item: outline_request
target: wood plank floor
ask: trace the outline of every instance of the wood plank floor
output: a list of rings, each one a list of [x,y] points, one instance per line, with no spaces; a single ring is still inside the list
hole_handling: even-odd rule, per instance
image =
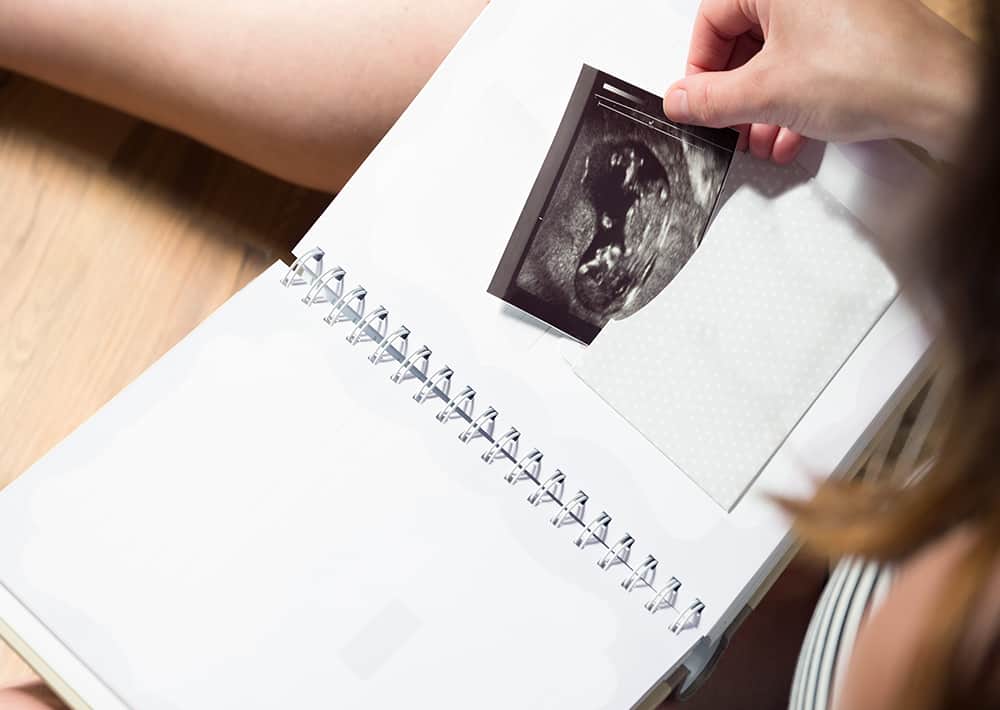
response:
[[[260,173],[185,138],[32,81],[14,75],[0,81],[0,488],[6,485],[139,374],[251,278],[289,250],[328,203],[330,196],[299,188]],[[928,3],[969,35],[976,36],[973,0],[934,0]],[[0,643],[0,687],[34,677],[30,670]]]

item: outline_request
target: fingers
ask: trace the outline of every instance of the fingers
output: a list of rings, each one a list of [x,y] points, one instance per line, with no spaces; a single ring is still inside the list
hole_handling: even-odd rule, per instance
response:
[[[727,69],[732,69],[740,67],[744,65],[758,53],[762,47],[762,43],[748,35],[742,35],[736,42]],[[750,126],[748,125],[737,126],[740,136],[737,146],[737,150],[744,152],[748,149],[748,145]]]
[[[739,0],[704,0],[700,8],[695,23],[688,59],[688,74],[709,71],[721,71],[731,67],[734,50],[740,37],[750,33],[758,39],[762,38],[758,19],[754,13],[752,2],[746,3]]]
[[[804,143],[804,138],[799,134],[787,128],[764,124],[755,124],[750,127],[746,143],[750,154],[756,158],[763,160],[771,160],[780,165],[790,164],[798,155]]]
[[[770,115],[774,103],[766,91],[767,75],[756,58],[747,64],[734,70],[693,74],[678,82],[669,90],[664,100],[664,111],[670,119],[682,123],[692,123],[709,127],[721,128],[746,123],[781,123],[776,117]]]
[[[771,157],[775,162],[781,165],[785,165],[791,163],[797,157],[805,143],[805,138],[800,134],[783,127],[775,141]]]
[[[781,130],[779,126],[764,124],[754,124],[750,129],[748,141],[748,148],[751,155],[756,158],[764,160],[770,159],[772,154],[775,142]]]
[[[743,66],[759,52],[763,45],[761,41],[745,33],[735,40],[732,51],[725,69],[733,69]],[[745,152],[748,148],[750,125],[742,125],[735,128],[741,133],[736,147],[738,151]],[[686,74],[701,73],[702,69],[689,65]]]
[[[685,79],[672,86],[664,100],[664,111],[674,121],[716,127],[739,126],[738,150],[748,150],[755,157],[783,164],[792,162],[801,150],[804,139],[799,133],[778,126],[781,117],[774,114],[776,102],[764,89],[766,73],[762,62],[751,61],[762,51],[766,28],[762,24],[755,0],[703,0],[695,23]]]

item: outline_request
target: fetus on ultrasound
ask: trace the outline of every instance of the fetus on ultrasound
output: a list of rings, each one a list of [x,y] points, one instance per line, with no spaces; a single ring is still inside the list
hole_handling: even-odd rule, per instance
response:
[[[584,307],[601,316],[616,312],[626,305],[648,279],[654,268],[669,224],[670,198],[669,182],[664,167],[648,147],[637,141],[607,141],[596,144],[587,157],[581,182],[595,216],[593,239],[580,256],[574,279],[575,294]]]
[[[488,292],[582,342],[588,344],[607,323],[634,315],[665,289],[700,245],[731,161],[738,136],[735,131],[682,126],[669,121],[662,113],[662,97],[585,66],[556,136],[490,284]]]

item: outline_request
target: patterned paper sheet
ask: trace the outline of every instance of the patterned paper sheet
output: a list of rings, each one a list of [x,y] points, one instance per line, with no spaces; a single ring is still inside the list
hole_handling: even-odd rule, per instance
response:
[[[716,217],[700,249],[665,291],[635,316],[609,324],[583,356],[576,372],[726,510],[732,509],[800,419],[892,301],[898,286],[867,240],[861,225],[799,168],[782,168],[741,156],[734,165]]]

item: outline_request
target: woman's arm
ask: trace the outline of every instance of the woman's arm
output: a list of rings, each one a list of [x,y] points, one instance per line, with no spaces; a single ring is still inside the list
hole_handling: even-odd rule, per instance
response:
[[[0,2],[0,66],[56,85],[190,135],[210,145],[282,177],[320,189],[337,191],[407,105],[488,0],[300,0],[292,4],[265,0],[177,0],[150,2],[123,0],[31,0],[27,2]]]
[[[922,649],[938,640],[926,636],[934,621],[953,600],[951,592],[963,559],[976,541],[976,535],[971,529],[960,529],[949,534],[916,556],[904,566],[885,601],[865,622],[859,631],[839,697],[838,708],[845,710],[864,708],[871,710],[893,710],[904,706],[907,687],[914,683]],[[1000,565],[996,565],[989,581],[971,609],[971,617],[957,648],[958,672],[970,672],[984,661],[986,651],[1000,634]],[[985,697],[983,707],[991,706]]]

